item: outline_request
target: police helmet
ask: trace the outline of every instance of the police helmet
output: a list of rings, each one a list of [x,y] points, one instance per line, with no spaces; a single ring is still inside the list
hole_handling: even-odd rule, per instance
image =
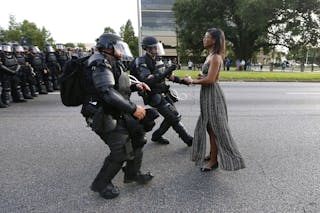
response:
[[[152,55],[155,56],[155,55],[160,56],[166,55],[165,54],[165,53],[162,43],[158,41],[155,37],[151,36],[148,36],[144,38],[141,45],[144,50],[148,52]],[[154,49],[155,47],[156,49],[156,50]]]
[[[12,53],[12,49],[11,45],[7,43],[4,43],[0,46],[2,46],[2,51],[8,53]]]
[[[100,51],[104,49],[114,49],[114,47],[118,41],[122,40],[121,39],[120,37],[114,34],[107,33],[103,33],[96,41],[96,48]]]
[[[24,52],[24,48],[20,45],[18,44],[14,44],[12,45],[13,49],[13,52],[16,53]]]
[[[119,58],[120,57],[122,61],[131,61],[133,58],[132,54],[129,47],[127,43],[123,42],[119,36],[113,34],[105,33],[104,33],[96,40],[97,42],[96,47],[98,50],[103,52],[104,49],[108,49],[113,50],[113,54],[114,56]]]
[[[24,45],[23,48],[25,52],[29,51],[29,47],[26,45]]]
[[[36,46],[29,46],[29,51],[33,53],[40,53],[40,51],[38,47]]]
[[[51,53],[55,52],[54,48],[49,44],[46,44],[44,50],[44,52]]]
[[[148,48],[157,47],[158,41],[155,37],[151,36],[146,36],[143,40],[141,45],[144,50],[146,50]]]

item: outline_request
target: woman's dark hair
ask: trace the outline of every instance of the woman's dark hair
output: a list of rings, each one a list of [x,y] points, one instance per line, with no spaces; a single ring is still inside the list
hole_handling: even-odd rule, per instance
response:
[[[207,31],[212,37],[216,42],[215,41],[214,51],[216,54],[220,54],[224,59],[225,51],[225,38],[224,33],[221,29],[217,28],[211,28],[207,30]]]

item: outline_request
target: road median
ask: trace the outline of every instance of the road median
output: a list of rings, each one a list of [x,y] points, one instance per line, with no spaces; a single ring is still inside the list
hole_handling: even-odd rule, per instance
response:
[[[220,76],[220,80],[223,81],[246,81],[255,82],[253,81],[262,82],[320,82],[320,73],[318,72],[263,72],[259,72],[249,71],[251,72],[243,71],[222,71]],[[188,75],[192,77],[192,78],[196,78],[200,72],[198,71],[177,70],[175,73],[177,76],[182,77]]]

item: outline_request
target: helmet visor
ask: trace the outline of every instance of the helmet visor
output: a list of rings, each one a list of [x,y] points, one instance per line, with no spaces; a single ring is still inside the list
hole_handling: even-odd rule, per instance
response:
[[[163,49],[163,44],[159,42],[157,44],[157,55],[160,56],[164,56],[165,54],[164,47]]]
[[[2,45],[2,51],[7,52],[12,52],[12,47],[9,45]]]
[[[20,46],[14,46],[14,51],[17,52],[24,52],[24,51],[23,47],[19,45]]]
[[[52,46],[47,46],[46,48],[48,53],[49,52],[50,53],[55,52],[55,51]]]
[[[36,53],[40,53],[40,51],[38,47],[37,46],[33,46],[35,47],[32,47],[32,52]]]
[[[114,48],[119,50],[121,53],[121,60],[124,61],[129,61],[133,60],[133,56],[129,47],[128,44],[122,41],[117,41],[117,42],[114,46]]]

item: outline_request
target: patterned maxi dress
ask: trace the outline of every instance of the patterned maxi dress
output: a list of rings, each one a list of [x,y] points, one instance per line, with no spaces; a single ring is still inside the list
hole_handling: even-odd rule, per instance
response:
[[[194,134],[193,146],[192,153],[192,161],[195,161],[197,165],[201,164],[204,160],[206,152],[206,144],[207,124],[211,127],[215,136],[215,141],[217,145],[218,149],[218,157],[219,167],[225,170],[236,170],[244,168],[245,164],[243,159],[231,134],[230,129],[228,125],[228,119],[226,103],[223,92],[218,82],[208,85],[202,85],[200,93],[200,103],[201,113],[198,119]],[[209,63],[205,63],[202,68],[203,75],[208,75]]]

